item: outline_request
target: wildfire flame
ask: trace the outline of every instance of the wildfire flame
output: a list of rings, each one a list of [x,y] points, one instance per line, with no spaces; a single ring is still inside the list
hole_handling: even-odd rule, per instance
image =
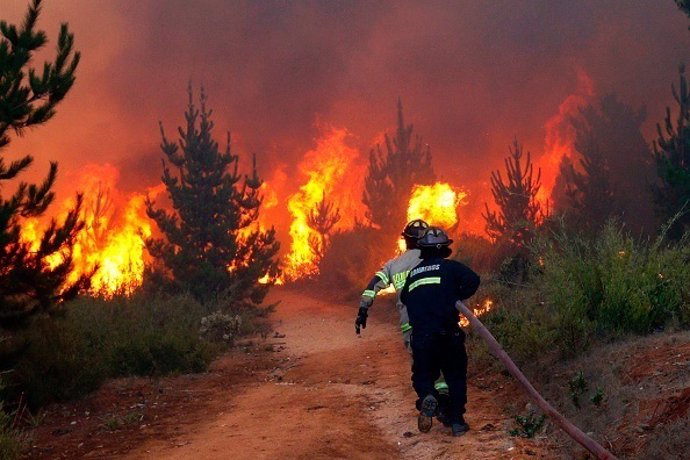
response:
[[[100,242],[91,238],[84,231],[80,236],[78,244],[84,255],[79,261],[75,271],[86,271],[98,264],[98,268],[91,281],[93,292],[112,294],[118,291],[130,292],[142,284],[144,269],[144,241],[151,236],[151,223],[145,215],[145,196],[136,193],[127,202],[122,217],[119,221],[104,221],[105,226],[108,230],[104,239]],[[87,222],[87,229],[94,224]]]
[[[542,206],[547,206],[556,183],[561,163],[564,157],[573,158],[575,131],[571,123],[570,117],[577,113],[578,109],[590,101],[594,93],[592,79],[582,70],[578,70],[578,86],[576,92],[570,95],[559,105],[558,113],[549,119],[545,124],[546,133],[544,145],[544,154],[539,163],[542,173],[542,186],[536,198]]]
[[[146,193],[154,197],[165,190],[163,184],[148,190],[144,193],[122,194],[117,187],[119,172],[114,166],[107,165],[88,165],[77,182],[77,189],[83,191],[84,199],[81,218],[84,222],[84,228],[77,234],[72,254],[73,267],[67,278],[69,284],[86,274],[92,273],[90,294],[110,297],[117,293],[130,294],[142,284],[146,261],[145,240],[152,235],[153,223],[146,214],[145,207]],[[21,228],[21,241],[30,245],[31,250],[37,250],[46,225],[42,220],[33,218],[23,221]],[[279,203],[276,194],[265,182],[260,189],[265,199],[262,207],[273,208]],[[56,220],[63,220],[67,213],[74,205],[74,199],[63,200]],[[242,231],[237,238],[245,238],[257,227],[265,232],[267,226],[262,220]],[[50,267],[62,262],[62,254],[56,253],[46,261]],[[283,284],[281,279],[271,279],[266,275],[257,281],[262,283]]]
[[[68,282],[75,282],[81,275],[94,272],[91,281],[91,293],[110,297],[117,292],[130,293],[142,283],[145,263],[144,252],[144,240],[151,236],[151,222],[145,214],[145,194],[132,194],[126,197],[121,196],[116,187],[119,172],[111,165],[99,166],[90,165],[84,169],[84,174],[80,179],[78,188],[84,192],[84,201],[82,211],[85,226],[77,235],[73,251],[73,268],[68,277]],[[39,246],[44,227],[38,219],[29,219],[22,224],[21,239],[34,249]],[[74,204],[73,199],[66,199],[62,205],[62,218]],[[60,260],[61,254],[55,254],[49,264],[54,265]],[[162,189],[162,185],[148,192],[156,194]]]
[[[310,241],[321,241],[322,236],[308,225],[308,216],[323,199],[329,200],[339,210],[341,217],[333,230],[340,231],[354,227],[356,215],[360,214],[361,204],[358,193],[361,189],[362,165],[355,164],[360,154],[357,150],[346,145],[345,140],[349,133],[344,129],[330,129],[317,143],[316,149],[308,151],[300,165],[300,171],[308,180],[288,200],[288,209],[293,218],[289,231],[292,242],[290,252],[285,258],[284,273],[289,280],[318,274],[317,257]]]
[[[407,220],[422,219],[431,225],[437,226],[446,230],[453,229],[458,223],[458,208],[467,204],[466,198],[467,193],[447,183],[438,182],[432,185],[415,185],[410,196],[407,212]],[[398,252],[401,253],[405,251],[405,242],[401,237],[398,241]]]
[[[494,301],[489,298],[487,298],[484,302],[482,306],[478,306],[472,309],[475,316],[480,317],[488,312],[492,309]],[[459,323],[461,327],[468,327],[470,324],[469,320],[465,317],[461,315]]]
[[[249,225],[238,230],[236,237],[237,241],[241,244],[246,242],[252,235],[255,231],[266,232],[271,227],[270,220],[267,216],[266,210],[273,210],[279,203],[277,191],[266,181],[263,182],[259,188],[259,193],[262,201],[261,206],[261,210],[256,219]],[[283,280],[280,276],[274,277],[267,273],[256,280],[260,284],[280,285],[284,284]],[[232,261],[227,267],[229,272],[233,272],[237,266],[238,261]]]
[[[432,185],[415,185],[410,198],[407,213],[408,220],[418,219],[422,219],[431,225],[437,226],[447,229],[453,228],[458,222],[458,207],[466,204],[467,193],[446,183],[438,182]]]

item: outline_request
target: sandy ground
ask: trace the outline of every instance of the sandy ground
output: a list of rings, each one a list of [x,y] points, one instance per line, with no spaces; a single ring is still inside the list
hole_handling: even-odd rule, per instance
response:
[[[303,458],[397,458],[424,459],[449,458],[486,459],[540,457],[535,448],[506,434],[510,422],[496,403],[494,391],[470,385],[467,419],[473,430],[461,438],[451,438],[448,429],[436,423],[429,434],[418,433],[416,426],[415,396],[410,384],[409,360],[394,324],[372,318],[362,336],[357,338],[352,327],[354,307],[306,297],[297,292],[281,291],[272,295],[282,300],[273,316],[274,327],[281,337],[270,339],[282,347],[280,364],[266,373],[264,381],[257,380],[223,393],[215,393],[205,420],[172,439],[151,439],[129,452],[127,458],[135,459]]]

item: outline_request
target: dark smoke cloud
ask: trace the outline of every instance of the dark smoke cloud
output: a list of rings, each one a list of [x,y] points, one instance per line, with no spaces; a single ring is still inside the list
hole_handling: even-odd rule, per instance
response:
[[[204,84],[210,96],[219,135],[231,128],[242,152],[258,152],[265,174],[279,163],[287,163],[288,177],[318,134],[315,120],[349,129],[364,154],[381,131],[393,129],[397,97],[403,98],[407,117],[431,147],[440,176],[469,188],[473,209],[482,207],[472,196],[487,198],[489,171],[501,167],[508,145],[516,135],[537,160],[543,152],[544,124],[578,85],[578,70],[590,75],[597,94],[615,92],[630,106],[648,106],[648,142],[671,99],[670,84],[677,79],[677,64],[688,59],[690,40],[686,18],[671,1],[522,1],[374,2],[330,1],[316,2],[191,0],[92,2],[88,0],[46,1],[43,24],[54,38],[59,20],[69,21],[84,57],[75,89],[60,109],[57,119],[17,145],[48,158],[59,158],[64,169],[75,170],[82,161],[109,162],[123,169],[121,182],[129,190],[156,183],[160,175],[157,122],[162,119],[170,135],[182,119],[187,81]],[[15,20],[23,13],[26,1],[0,0],[0,17]]]

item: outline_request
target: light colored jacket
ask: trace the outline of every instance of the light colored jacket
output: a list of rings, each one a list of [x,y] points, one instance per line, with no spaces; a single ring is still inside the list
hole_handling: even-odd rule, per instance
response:
[[[361,296],[360,307],[369,308],[373,303],[374,299],[379,291],[393,285],[396,292],[396,305],[398,309],[400,317],[400,325],[403,333],[408,332],[411,328],[406,307],[400,300],[400,295],[409,272],[421,262],[419,249],[409,249],[399,256],[390,260],[378,271]]]

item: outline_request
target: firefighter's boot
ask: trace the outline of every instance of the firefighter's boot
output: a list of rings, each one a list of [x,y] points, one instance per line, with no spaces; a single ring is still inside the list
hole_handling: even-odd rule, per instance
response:
[[[459,421],[453,422],[451,425],[451,430],[452,436],[457,437],[464,435],[470,429],[469,425],[465,422],[464,418],[461,417]]]
[[[418,417],[418,427],[419,431],[425,433],[430,431],[433,423],[433,418],[436,414],[438,406],[438,402],[435,396],[429,393],[423,400],[421,404],[420,411]]]

